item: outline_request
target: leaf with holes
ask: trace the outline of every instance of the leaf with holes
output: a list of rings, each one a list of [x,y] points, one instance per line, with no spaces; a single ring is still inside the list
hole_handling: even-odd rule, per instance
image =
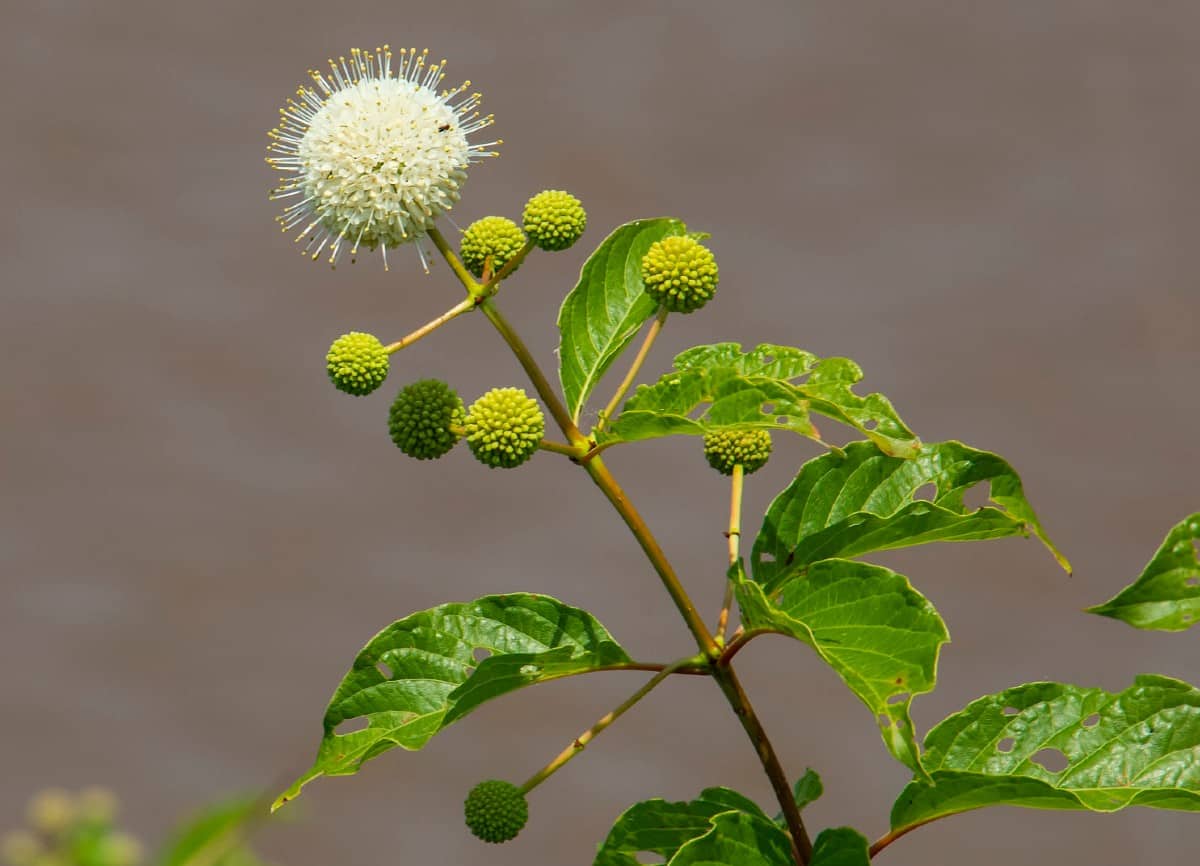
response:
[[[754,802],[733,790],[719,787],[704,789],[697,799],[687,802],[672,802],[656,799],[640,802],[627,809],[617,820],[597,853],[593,866],[638,866],[649,861],[639,859],[638,854],[642,852],[657,854],[659,863],[670,860],[682,845],[709,832],[712,828],[711,818],[732,811],[741,812],[766,821],[766,816]]]
[[[1034,532],[1067,571],[1071,567],[1052,545],[1024,494],[1022,484],[1014,469],[1000,457],[953,442],[923,444],[915,456],[905,459],[889,456],[869,441],[847,444],[843,454],[829,453],[808,461],[791,484],[771,503],[752,549],[753,577],[771,593],[781,575],[815,561],[832,557],[850,558],[877,551],[941,541],[969,541]],[[996,507],[967,508],[963,496],[971,487],[990,484],[990,498]],[[926,485],[936,489],[929,500],[915,498]]]
[[[668,866],[793,866],[794,862],[790,838],[782,829],[765,818],[738,811],[728,811],[713,817],[708,832],[683,844],[668,862]]]
[[[485,701],[537,682],[630,664],[630,658],[594,616],[546,596],[522,593],[484,597],[470,603],[449,603],[405,617],[380,632],[360,652],[330,701],[324,717],[324,734],[314,765],[275,802],[274,809],[298,795],[302,787],[316,777],[355,774],[363,762],[396,747],[418,751],[439,731]],[[365,721],[365,727],[340,734],[336,728],[350,721]],[[491,654],[478,661],[477,652]]]
[[[677,219],[659,218],[632,222],[619,227],[601,243],[583,265],[577,285],[567,295],[560,309],[558,322],[561,338],[559,352],[560,378],[567,407],[573,419],[577,421],[590,394],[611,364],[631,342],[645,321],[656,314],[657,305],[645,292],[641,276],[641,260],[653,243],[665,237],[685,234],[686,226]]]
[[[869,846],[866,838],[856,831],[848,827],[826,829],[821,832],[814,843],[810,866],[869,866],[870,862]]]
[[[778,588],[769,597],[761,586],[735,573],[733,580],[745,630],[782,633],[809,644],[878,718],[883,738],[892,754],[917,774],[923,773],[909,710],[914,696],[934,689],[939,648],[950,639],[946,627],[934,607],[903,576],[885,568],[847,560],[831,559],[814,563],[805,570],[793,570],[778,580]]]
[[[736,427],[786,430],[822,442],[810,416],[814,411],[857,429],[887,453],[910,457],[919,447],[919,441],[904,424],[886,398],[876,393],[864,397],[853,393],[852,386],[862,379],[862,371],[854,362],[843,358],[820,359],[810,353],[789,347],[763,344],[746,353],[735,343],[722,343],[691,348],[674,358],[674,371],[661,377],[656,384],[639,386],[609,429],[597,437],[601,442],[632,441],[675,435],[702,435],[713,430]]]
[[[1195,625],[1200,618],[1200,549],[1196,543],[1200,538],[1200,512],[1189,516],[1174,527],[1136,581],[1103,604],[1089,608],[1089,612],[1121,620],[1139,629],[1171,631],[1180,631]]]
[[[819,798],[823,793],[823,785],[819,775],[810,768],[793,784],[793,797],[799,810],[803,810],[807,806]],[[774,818],[776,823],[786,827],[786,820],[782,813],[777,813]]]
[[[1137,676],[1133,686],[1120,693],[1049,682],[1027,684],[978,699],[934,727],[925,738],[923,762],[935,784],[909,783],[893,806],[891,821],[894,836],[941,817],[991,805],[1111,812],[1132,805],[1200,812],[1200,690],[1184,682],[1159,675]]]

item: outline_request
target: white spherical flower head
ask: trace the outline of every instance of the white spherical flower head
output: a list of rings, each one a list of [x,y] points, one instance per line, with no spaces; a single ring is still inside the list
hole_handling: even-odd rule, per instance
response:
[[[277,219],[285,231],[298,231],[296,242],[306,241],[302,251],[316,261],[325,251],[332,265],[346,246],[354,257],[360,246],[381,249],[386,270],[388,248],[414,242],[428,271],[419,239],[458,201],[468,165],[481,157],[498,155],[492,149],[499,141],[471,144],[467,136],[492,124],[492,117],[479,114],[480,93],[466,94],[469,81],[451,90],[436,90],[444,76],[445,61],[428,65],[426,52],[401,49],[397,59],[385,45],[372,53],[358,49],[330,64],[330,72],[310,71],[315,87],[303,86],[281,111],[281,124],[270,132],[268,164],[290,175],[272,194],[273,199],[294,199]]]

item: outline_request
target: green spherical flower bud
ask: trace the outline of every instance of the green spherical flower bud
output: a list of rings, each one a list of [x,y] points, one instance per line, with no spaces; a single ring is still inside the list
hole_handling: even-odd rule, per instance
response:
[[[489,780],[480,783],[470,791],[465,801],[465,821],[472,834],[483,841],[491,843],[503,843],[516,837],[528,820],[528,804],[520,788],[510,782],[499,780]]]
[[[40,840],[34,835],[26,831],[16,831],[6,834],[0,842],[0,857],[3,857],[4,862],[13,866],[28,866],[42,854],[43,850]]]
[[[562,251],[573,245],[583,233],[587,224],[587,215],[579,199],[565,191],[547,190],[536,195],[527,202],[523,214],[523,223],[525,231],[536,246],[546,251]]]
[[[358,332],[351,332],[340,337],[332,343],[327,356],[327,371],[332,382],[341,391],[358,396],[369,394],[378,388],[386,378],[389,368],[388,354],[381,343],[374,335]]]
[[[742,465],[744,474],[748,475],[763,467],[768,461],[772,448],[772,442],[769,430],[758,428],[750,429],[728,429],[712,431],[704,435],[705,456],[710,466],[725,475],[731,475],[736,465]]]
[[[38,831],[48,835],[54,835],[64,832],[78,819],[78,813],[75,798],[63,789],[45,789],[35,795],[29,804],[28,813],[30,824]]]
[[[688,236],[673,236],[654,243],[642,260],[642,276],[646,292],[657,302],[671,312],[690,313],[700,309],[713,297],[719,278],[717,265],[711,251]]]
[[[468,270],[477,277],[481,277],[487,260],[491,256],[491,273],[496,274],[526,243],[525,233],[512,220],[497,216],[488,216],[473,223],[464,231],[461,241],[461,259]]]
[[[465,420],[465,411],[463,402],[454,390],[440,380],[428,379],[418,381],[403,388],[392,403],[389,413],[389,430],[392,440],[403,453],[420,460],[437,459],[450,451],[460,438],[450,430],[450,426],[463,427]]]
[[[537,403],[522,390],[515,388],[496,388],[483,395],[469,407],[465,421],[468,444],[476,459],[492,468],[513,468],[529,460],[537,449],[545,431],[544,416]]]

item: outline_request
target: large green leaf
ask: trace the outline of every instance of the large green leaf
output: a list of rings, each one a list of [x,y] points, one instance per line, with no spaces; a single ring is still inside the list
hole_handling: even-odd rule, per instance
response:
[[[348,775],[357,772],[363,762],[397,746],[409,750],[421,749],[436,733],[487,700],[531,684],[631,662],[628,656],[594,616],[546,596],[522,593],[484,597],[470,603],[450,603],[410,615],[384,629],[363,648],[333,696],[324,716],[324,734],[314,765],[276,801],[275,808],[295,797],[306,783],[322,775]],[[360,729],[338,734],[336,728],[357,719],[367,724]],[[481,650],[491,654],[479,661],[475,655]]]
[[[733,790],[719,787],[704,789],[696,800],[684,802],[672,802],[656,799],[640,802],[627,809],[617,820],[597,853],[593,866],[635,866],[648,862],[638,857],[640,851],[658,854],[662,863],[671,859],[684,844],[709,832],[712,828],[711,818],[732,811],[741,812],[766,821],[766,816],[754,802]]]
[[[959,442],[925,443],[910,460],[889,456],[871,442],[847,444],[843,454],[829,453],[808,461],[791,484],[771,503],[753,547],[752,568],[755,579],[771,592],[780,575],[823,558],[856,557],[869,552],[941,541],[966,541],[1034,532],[1068,571],[1070,566],[1052,545],[1024,494],[1020,479],[1009,464],[996,455],[967,447]],[[982,483],[990,483],[990,497],[997,507],[968,508],[962,501],[967,490]],[[914,497],[926,484],[937,487],[930,501]]]
[[[707,833],[684,844],[668,862],[668,866],[794,866],[791,842],[789,837],[781,828],[764,818],[737,811],[728,811],[713,817],[711,829]]]
[[[919,441],[901,420],[887,399],[878,393],[859,397],[851,388],[862,379],[862,371],[854,362],[844,358],[821,359],[803,350],[763,343],[745,354],[735,342],[689,348],[674,359],[674,371],[661,377],[656,384],[639,386],[609,429],[599,436],[600,441],[632,441],[678,434],[700,435],[716,429],[750,427],[788,430],[821,442],[810,416],[814,411],[853,427],[889,454],[908,457],[919,448]]]
[[[560,376],[567,408],[573,419],[577,421],[590,394],[609,366],[629,344],[645,321],[656,313],[657,305],[645,292],[641,276],[641,260],[653,243],[665,237],[685,234],[686,228],[682,221],[666,218],[635,221],[619,227],[601,243],[583,265],[578,283],[564,299],[558,318],[561,339],[559,352]]]
[[[1121,620],[1137,628],[1168,631],[1184,630],[1200,621],[1200,552],[1194,542],[1200,538],[1200,511],[1186,518],[1171,530],[1158,550],[1136,581],[1103,604],[1089,608],[1089,612]]]
[[[1049,682],[1027,684],[976,700],[932,729],[925,739],[924,763],[935,784],[909,783],[893,806],[892,829],[900,832],[941,817],[991,805],[1111,812],[1132,805],[1200,812],[1200,691],[1185,682],[1157,675],[1138,676],[1133,686],[1120,693]]]
[[[871,861],[868,842],[861,834],[851,828],[843,827],[823,830],[818,836],[813,845],[813,854],[809,866],[869,866]]]
[[[878,718],[882,736],[892,754],[919,775],[922,769],[909,709],[914,696],[934,689],[939,648],[950,639],[946,627],[934,607],[903,576],[883,567],[833,558],[812,564],[804,574],[795,570],[778,581],[778,588],[769,598],[761,586],[735,574],[735,588],[745,630],[775,631],[809,644]]]

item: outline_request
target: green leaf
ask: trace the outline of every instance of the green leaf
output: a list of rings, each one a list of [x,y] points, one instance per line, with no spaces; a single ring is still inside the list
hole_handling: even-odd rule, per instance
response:
[[[891,820],[893,830],[902,830],[946,816],[986,806],[1001,805],[1110,812],[1132,805],[1200,812],[1200,691],[1185,682],[1157,675],[1137,676],[1133,686],[1120,693],[1049,682],[1027,684],[976,700],[932,729],[925,739],[924,763],[935,784],[909,783],[893,806]]]
[[[794,866],[790,839],[782,829],[764,818],[730,810],[716,816],[711,821],[712,827],[707,833],[684,844],[668,862],[668,866]]]
[[[869,866],[870,862],[869,845],[867,839],[850,827],[825,829],[818,836],[813,845],[813,855],[809,866]]]
[[[906,426],[884,396],[875,393],[863,397],[853,393],[852,386],[862,379],[862,371],[854,362],[844,358],[820,359],[810,353],[790,347],[763,344],[744,354],[737,343],[724,343],[691,348],[674,358],[674,370],[652,385],[640,385],[610,428],[598,437],[600,441],[632,441],[679,434],[696,435],[723,428],[746,427],[789,430],[821,443],[820,435],[809,417],[814,411],[855,428],[887,453],[906,457],[916,452],[920,442]]]
[[[564,300],[557,319],[561,337],[559,353],[560,378],[567,407],[573,419],[577,421],[590,394],[610,365],[630,343],[646,320],[655,315],[657,306],[645,292],[641,276],[641,260],[653,243],[665,237],[683,235],[687,229],[681,221],[667,218],[633,221],[618,228],[602,242],[583,265],[578,283]]]
[[[922,444],[918,453],[908,460],[886,455],[870,441],[847,444],[843,454],[829,453],[808,461],[791,484],[771,503],[752,550],[752,568],[755,579],[771,592],[780,576],[797,567],[831,557],[853,558],[870,552],[940,541],[963,541],[1035,533],[1067,571],[1071,567],[1050,542],[1023,491],[1021,481],[1010,465],[998,456],[954,442]],[[967,490],[981,483],[990,484],[990,497],[997,507],[967,508],[962,501]],[[915,499],[918,490],[931,483],[937,488],[931,500]]]
[[[645,861],[639,859],[638,852],[654,852],[664,861],[671,859],[682,845],[709,832],[712,828],[711,818],[734,810],[766,821],[766,816],[754,802],[733,790],[718,787],[703,790],[698,798],[689,802],[672,802],[656,799],[639,802],[628,809],[618,818],[598,852],[593,866],[637,866]]]
[[[793,795],[798,808],[802,810],[808,805],[817,800],[823,793],[823,785],[819,775],[809,767],[802,776],[795,783],[793,789]]]
[[[377,634],[361,651],[331,699],[324,718],[324,735],[313,766],[280,797],[273,808],[297,796],[303,786],[316,777],[355,774],[363,762],[396,747],[418,751],[438,732],[486,701],[531,684],[629,663],[629,657],[594,616],[546,596],[522,593],[483,597],[474,602],[445,604],[401,619]],[[351,720],[363,720],[367,727],[343,733],[335,729]],[[475,657],[480,649],[492,654],[480,662]]]
[[[883,567],[833,558],[814,563],[805,572],[793,571],[781,578],[778,588],[769,598],[761,586],[737,575],[735,589],[746,632],[758,630],[782,633],[809,644],[878,718],[883,739],[893,755],[916,773],[923,773],[909,709],[914,696],[934,689],[939,648],[950,639],[946,627],[934,607],[903,576]]]
[[[1193,542],[1200,538],[1200,512],[1196,512],[1173,527],[1156,553],[1137,580],[1104,604],[1088,608],[1088,612],[1121,620],[1139,629],[1174,631],[1186,630],[1200,620],[1200,552]]]
[[[260,797],[244,796],[225,800],[207,807],[186,819],[174,830],[155,859],[159,866],[188,866],[193,863],[208,866],[247,866],[260,863],[259,859],[245,843],[245,834],[248,824],[266,816],[266,804]]]

